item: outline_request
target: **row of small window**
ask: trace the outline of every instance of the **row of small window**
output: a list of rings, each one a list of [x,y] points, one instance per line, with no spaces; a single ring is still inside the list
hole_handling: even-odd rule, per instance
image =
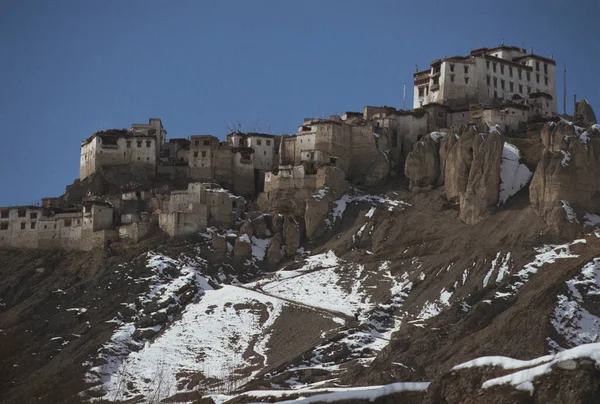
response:
[[[509,92],[514,92],[514,82],[510,81],[512,82],[509,82]],[[493,84],[494,88],[498,88],[498,80],[495,76],[493,79]],[[505,91],[505,80],[501,79],[500,82],[500,88]],[[487,85],[490,86],[491,84],[491,80],[492,78],[488,75],[486,78]],[[524,85],[520,84],[518,86],[519,90],[518,92],[522,94],[523,94],[523,86]],[[531,87],[527,85],[527,94],[531,93]],[[546,83],[547,85],[547,80]]]
[[[130,140],[126,141],[126,145],[129,149],[132,145],[132,141],[128,141]],[[143,141],[137,141],[137,147],[141,148],[143,144]],[[150,141],[146,141],[146,147],[149,148],[151,147],[152,142]]]
[[[492,69],[495,74],[497,71],[497,63],[493,62],[492,64],[490,61],[486,61],[486,67],[489,71],[490,67],[490,63],[492,66]],[[508,67],[509,77],[513,77],[513,68],[514,67],[510,66]],[[544,74],[548,74],[548,64],[544,62]],[[540,72],[540,62],[536,60],[536,71]],[[500,64],[500,74],[504,74],[505,68],[504,70],[504,65]],[[519,79],[522,79],[522,71],[521,69],[517,69]],[[528,82],[530,79],[530,72],[526,72]]]
[[[5,219],[9,218],[9,209],[5,209],[0,211],[0,218]],[[19,210],[18,211],[18,217],[26,217],[26,211],[21,209]],[[38,212],[30,212],[30,219],[37,219],[38,215]]]
[[[1,222],[0,225],[0,230],[8,230],[9,224],[8,222]],[[72,224],[72,219],[64,219],[64,227],[70,227]],[[20,228],[21,230],[25,230],[27,226],[27,222],[21,222],[20,224]],[[30,229],[36,229],[37,222],[31,222],[30,225]],[[80,224],[80,219],[78,219],[76,224]],[[44,225],[44,229],[47,229],[47,225]],[[54,228],[56,228],[56,224],[54,224]]]

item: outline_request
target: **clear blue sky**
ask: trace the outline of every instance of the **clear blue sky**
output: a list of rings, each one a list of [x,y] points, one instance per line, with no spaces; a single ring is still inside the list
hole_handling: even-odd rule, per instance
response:
[[[466,53],[473,48],[498,45],[503,38],[506,44],[533,46],[535,53],[547,56],[552,52],[559,68],[567,62],[569,101],[574,93],[589,100],[600,114],[600,32],[597,23],[600,12],[598,0],[580,1],[325,1],[238,1],[0,0],[0,117],[2,129],[0,151],[0,206],[30,203],[44,196],[58,196],[78,175],[80,141],[100,129],[129,127],[130,123],[145,123],[149,117],[161,117],[170,138],[209,133],[223,138],[229,122],[273,133],[293,133],[303,118],[361,109],[365,104],[402,106],[402,83],[407,82],[407,107],[412,103],[411,78],[417,63],[421,69],[436,58]],[[562,71],[557,78],[562,84]]]

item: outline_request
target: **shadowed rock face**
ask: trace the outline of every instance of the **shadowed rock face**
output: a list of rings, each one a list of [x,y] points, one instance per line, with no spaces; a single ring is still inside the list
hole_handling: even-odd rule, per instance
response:
[[[460,217],[465,223],[472,224],[477,222],[488,214],[489,207],[495,206],[498,202],[499,196],[500,174],[500,167],[504,142],[499,132],[493,131],[492,133],[486,134],[478,134],[473,143],[479,143],[479,147],[475,150],[473,163],[472,163],[465,191],[460,196]],[[481,138],[485,138],[480,142]]]
[[[469,176],[469,172],[472,164],[477,134],[475,127],[466,128],[456,143],[449,149],[444,164],[444,180],[445,192],[447,199],[456,201],[459,200],[460,194],[466,190]]]
[[[600,133],[596,130],[590,130],[586,131],[581,128],[577,128],[564,122],[557,123],[549,123],[544,126],[541,136],[544,147],[541,158],[530,185],[530,202],[533,207],[544,219],[555,232],[564,232],[569,235],[579,230],[578,222],[583,224],[578,216],[582,216],[584,212],[594,213],[600,210]]]
[[[595,114],[591,106],[587,102],[586,100],[582,100],[577,102],[575,107],[574,116],[574,123],[578,125],[585,126],[589,126],[593,125],[597,123]]]
[[[421,189],[430,190],[438,184],[438,179],[440,175],[440,164],[439,143],[433,139],[430,135],[426,135],[422,140],[414,144],[412,152],[408,154],[405,164],[405,173],[410,181],[409,188],[412,192]]]

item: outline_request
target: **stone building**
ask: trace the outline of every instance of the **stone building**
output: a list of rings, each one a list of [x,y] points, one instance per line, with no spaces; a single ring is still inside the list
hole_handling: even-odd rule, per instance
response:
[[[55,248],[89,250],[104,247],[107,241],[116,237],[113,226],[113,209],[109,204],[101,202],[86,202],[82,207],[68,208],[53,208],[34,206],[21,206],[0,208],[0,247],[34,248],[49,249]]]
[[[245,201],[243,197],[235,196],[219,186],[204,183],[190,183],[185,191],[171,191],[170,196],[162,203],[162,208],[158,213],[158,219],[159,227],[170,235],[175,236],[190,234],[206,230],[207,226],[211,225],[228,227],[234,225],[242,216],[245,210]]]
[[[441,104],[454,108],[467,107],[471,104],[495,105],[505,100],[513,101],[522,100],[525,105],[535,104],[539,107],[537,113],[542,116],[549,116],[557,113],[555,60],[527,52],[522,48],[501,45],[493,48],[481,48],[473,50],[466,56],[455,56],[436,60],[430,63],[430,68],[414,73],[414,109],[433,103]],[[544,103],[533,99],[539,94],[544,94]]]
[[[151,118],[148,124],[133,124],[131,129],[115,129],[97,132],[81,143],[80,158],[80,180],[83,180],[98,170],[103,167],[127,165],[133,169],[152,175],[156,173],[157,162],[167,133],[159,118]]]

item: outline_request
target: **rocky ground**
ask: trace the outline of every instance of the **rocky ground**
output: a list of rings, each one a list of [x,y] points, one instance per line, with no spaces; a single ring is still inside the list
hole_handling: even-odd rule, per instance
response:
[[[464,127],[454,133],[425,135],[405,161],[406,183],[396,178],[364,191],[353,189],[320,190],[306,204],[304,217],[255,212],[235,229],[212,229],[193,237],[172,240],[158,233],[137,244],[117,244],[103,251],[81,252],[0,250],[0,399],[5,403],[108,402],[272,402],[304,398],[294,402],[519,403],[593,403],[600,392],[600,347],[596,344],[600,330],[600,244],[597,172],[600,131],[585,105],[579,107],[579,122],[560,121],[543,124],[536,136],[508,140],[495,128]]]

